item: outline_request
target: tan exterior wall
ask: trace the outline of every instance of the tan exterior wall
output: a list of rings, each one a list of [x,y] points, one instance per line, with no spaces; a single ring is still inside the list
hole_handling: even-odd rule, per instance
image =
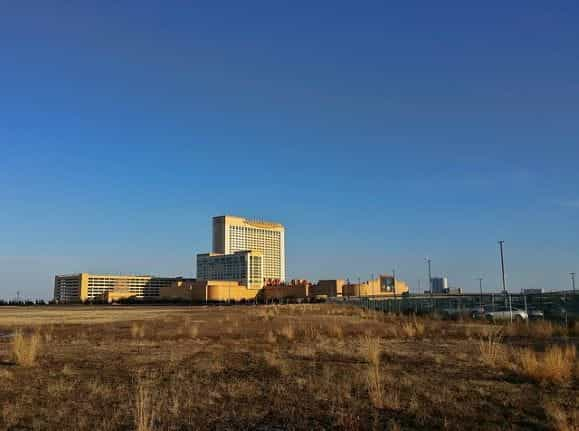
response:
[[[254,300],[259,292],[259,290],[253,289],[249,289],[244,286],[237,285],[231,286],[227,286],[217,282],[213,284],[210,283],[207,287],[207,295],[208,301],[225,301],[230,300],[235,301],[250,300]]]
[[[205,302],[244,301],[249,301],[254,300],[260,291],[256,289],[249,289],[235,281],[205,281],[200,280],[186,282],[179,286],[175,285],[165,288],[161,288],[160,299],[178,299],[189,300],[197,302]]]
[[[395,291],[386,292],[382,290],[381,286],[382,286],[383,279],[392,278],[383,275],[382,277],[359,284],[347,284],[343,286],[343,296],[399,296],[407,293],[409,289],[406,283],[400,280],[395,280]]]
[[[89,298],[88,293],[88,284],[89,274],[87,273],[81,273],[80,276],[81,281],[80,284],[81,287],[80,292],[80,300],[83,302],[87,300]]]

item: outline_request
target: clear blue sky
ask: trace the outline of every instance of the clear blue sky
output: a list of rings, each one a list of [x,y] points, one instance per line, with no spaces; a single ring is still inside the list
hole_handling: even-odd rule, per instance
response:
[[[448,274],[451,284],[473,290],[481,273],[488,288],[499,287],[497,240],[505,239],[509,287],[568,288],[570,271],[579,271],[579,7],[577,1],[401,2],[333,2],[191,2],[100,2],[40,1],[3,2],[0,17],[0,297],[13,297],[18,289],[29,297],[49,297],[54,274],[87,271],[193,276],[195,253],[209,251],[211,216],[227,213],[276,220],[287,225],[287,276],[297,278],[368,278],[372,273],[396,271],[415,289],[426,286],[424,256],[432,257],[434,274]]]

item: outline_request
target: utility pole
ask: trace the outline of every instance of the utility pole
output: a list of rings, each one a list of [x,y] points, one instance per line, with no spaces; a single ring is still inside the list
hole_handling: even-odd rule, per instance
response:
[[[435,311],[432,287],[432,283],[431,264],[431,260],[430,258],[426,258],[426,260],[428,268],[429,288],[430,302],[430,311],[433,312]]]
[[[392,271],[393,287],[392,285],[393,291],[393,296],[395,301],[395,305],[396,305],[398,310],[397,311],[399,315],[400,311],[400,304],[397,299],[396,284],[396,272],[394,268]],[[392,304],[390,301],[389,304]]]
[[[572,285],[573,294],[575,295],[576,291],[575,286],[575,279],[576,273],[574,272],[570,272],[572,273],[569,273],[571,277]]]
[[[480,298],[480,306],[482,309],[483,303],[483,290],[482,285],[483,279],[484,278],[480,277],[477,279],[479,280]]]
[[[507,293],[506,284],[505,274],[504,257],[503,246],[505,241],[502,240],[498,242],[500,247],[501,268],[502,277],[502,281],[503,293],[505,294]]]
[[[508,298],[508,305],[510,313],[510,318],[511,324],[513,323],[512,302],[511,296],[508,293],[506,287],[505,271],[504,264],[504,254],[503,250],[504,242],[506,241],[501,240],[500,242],[499,240],[500,249],[501,265],[502,279],[503,293],[505,296],[505,302]]]
[[[426,260],[428,270],[429,288],[430,295],[432,295],[433,294],[432,289],[432,284],[431,265],[431,259],[429,258],[424,259]]]

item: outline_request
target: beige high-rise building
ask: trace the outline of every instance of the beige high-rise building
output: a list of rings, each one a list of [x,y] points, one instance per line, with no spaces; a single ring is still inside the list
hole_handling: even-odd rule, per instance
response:
[[[242,251],[255,251],[261,253],[263,257],[263,278],[285,280],[285,229],[282,224],[248,219],[234,216],[220,216],[213,218],[213,253],[227,255]]]

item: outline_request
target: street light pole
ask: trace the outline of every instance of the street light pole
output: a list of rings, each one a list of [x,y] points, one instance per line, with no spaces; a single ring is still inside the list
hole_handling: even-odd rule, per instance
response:
[[[479,280],[480,297],[480,307],[484,306],[483,305],[483,291],[482,284],[483,278],[481,277],[477,279]]]
[[[503,293],[505,294],[507,293],[506,284],[505,274],[504,257],[503,246],[505,241],[501,240],[500,242],[499,240],[500,250],[501,265],[502,281]]]

